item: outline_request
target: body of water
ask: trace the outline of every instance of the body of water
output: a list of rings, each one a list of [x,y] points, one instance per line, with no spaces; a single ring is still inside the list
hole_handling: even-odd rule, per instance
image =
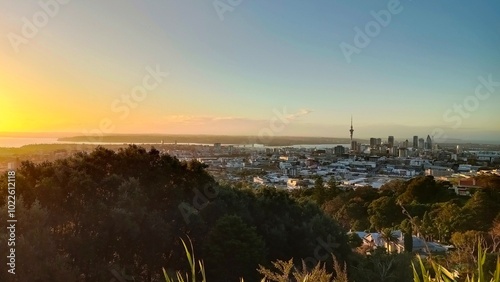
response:
[[[0,137],[0,147],[14,147],[18,148],[26,145],[35,144],[50,144],[59,143],[56,138],[44,138],[38,137],[40,138],[26,137],[27,138],[21,137]]]
[[[120,142],[79,142],[57,141],[57,138],[46,138],[40,137],[36,138],[30,137],[0,137],[0,147],[13,147],[18,148],[26,145],[35,144],[84,144],[107,145],[112,145],[125,144]],[[349,144],[297,144],[292,147],[307,148],[316,148],[321,149],[328,148],[332,148],[338,145],[349,147]],[[264,146],[260,144],[255,144],[254,147],[257,148],[272,148],[291,147],[289,146]],[[213,146],[213,144],[197,143],[176,143],[179,145],[204,145]],[[243,147],[244,145],[241,144],[220,144],[224,146],[232,145],[236,147]],[[160,143],[135,143],[138,144],[157,145]],[[251,145],[245,145],[246,147],[251,147]]]

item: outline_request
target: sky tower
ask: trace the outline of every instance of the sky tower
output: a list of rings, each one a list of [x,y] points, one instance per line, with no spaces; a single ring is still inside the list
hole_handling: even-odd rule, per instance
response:
[[[354,129],[353,128],[353,119],[351,115],[351,124],[350,131],[349,129],[351,142],[352,143]]]
[[[356,152],[358,147],[356,143],[356,142],[353,141],[353,135],[354,131],[353,127],[353,123],[352,114],[351,116],[351,126],[349,132],[350,132],[351,150],[352,152]]]

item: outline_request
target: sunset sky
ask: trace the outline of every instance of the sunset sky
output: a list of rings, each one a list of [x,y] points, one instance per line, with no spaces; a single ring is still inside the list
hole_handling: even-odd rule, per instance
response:
[[[397,137],[425,136],[440,127],[449,137],[471,140],[500,140],[500,4],[499,0],[475,1],[437,1],[353,0],[283,1],[245,0],[233,7],[235,0],[205,1],[186,0],[178,1],[60,1],[52,0],[30,1],[1,0],[0,8],[0,132],[68,132],[78,134],[106,129],[106,133],[154,133],[256,135],[264,128],[271,128],[276,135],[347,137],[352,114],[356,137]],[[366,26],[373,36],[366,35],[370,42],[346,59],[340,44],[355,46],[356,27],[364,31]],[[392,17],[376,30],[372,29],[375,14],[382,10]],[[284,117],[288,122],[274,127],[269,124]],[[453,111],[455,106],[464,106],[463,117]],[[482,86],[480,78],[494,81]],[[386,12],[391,5],[398,13]],[[482,99],[477,98],[475,92],[478,87]]]

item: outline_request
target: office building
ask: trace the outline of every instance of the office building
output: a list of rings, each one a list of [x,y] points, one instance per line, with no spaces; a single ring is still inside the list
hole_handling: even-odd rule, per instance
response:
[[[389,136],[388,139],[388,148],[393,148],[394,146],[394,136]]]
[[[421,149],[425,149],[425,140],[423,138],[419,138],[418,143],[418,148]]]
[[[401,147],[407,149],[409,146],[409,142],[410,141],[406,140],[402,143]]]
[[[433,148],[432,140],[430,136],[428,134],[426,141],[426,148],[424,149],[430,150],[434,149]]]
[[[339,145],[335,147],[334,148],[334,153],[336,156],[340,156],[346,153],[344,152],[346,151],[344,146]]]
[[[351,141],[351,151],[354,152],[358,152],[358,145],[357,141]]]

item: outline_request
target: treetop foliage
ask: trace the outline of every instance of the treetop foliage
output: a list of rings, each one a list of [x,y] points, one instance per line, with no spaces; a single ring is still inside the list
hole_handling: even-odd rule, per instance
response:
[[[199,257],[205,261],[207,269],[224,268],[220,271],[209,271],[206,275],[216,281],[230,281],[237,273],[252,282],[259,264],[266,265],[275,260],[282,259],[314,257],[317,249],[323,250],[320,242],[329,242],[328,251],[334,253],[341,262],[347,260],[350,252],[346,234],[334,220],[326,215],[318,206],[308,201],[299,201],[286,192],[268,188],[253,190],[243,190],[219,185],[205,170],[205,165],[196,161],[182,162],[153,148],[148,150],[135,145],[115,151],[100,147],[89,153],[79,153],[69,158],[38,164],[23,162],[16,173],[18,210],[30,217],[41,214],[42,218],[28,228],[44,236],[25,236],[23,244],[19,246],[19,262],[34,263],[28,257],[33,247],[42,239],[45,247],[39,250],[40,255],[54,258],[58,263],[51,268],[37,268],[28,273],[29,265],[18,266],[31,276],[17,275],[18,281],[31,281],[44,280],[49,269],[54,276],[67,277],[66,281],[108,281],[115,278],[111,270],[117,268],[121,271],[142,281],[154,281],[163,277],[162,268],[168,265],[167,271],[186,268],[186,259],[179,239],[188,235],[191,239]],[[0,205],[5,207],[7,196],[5,175],[0,178]],[[10,279],[1,273],[0,282]],[[6,246],[5,238],[0,238],[0,245]],[[5,221],[5,215],[0,215],[0,220]],[[229,255],[228,250],[238,255]],[[6,263],[4,256],[0,263]]]

